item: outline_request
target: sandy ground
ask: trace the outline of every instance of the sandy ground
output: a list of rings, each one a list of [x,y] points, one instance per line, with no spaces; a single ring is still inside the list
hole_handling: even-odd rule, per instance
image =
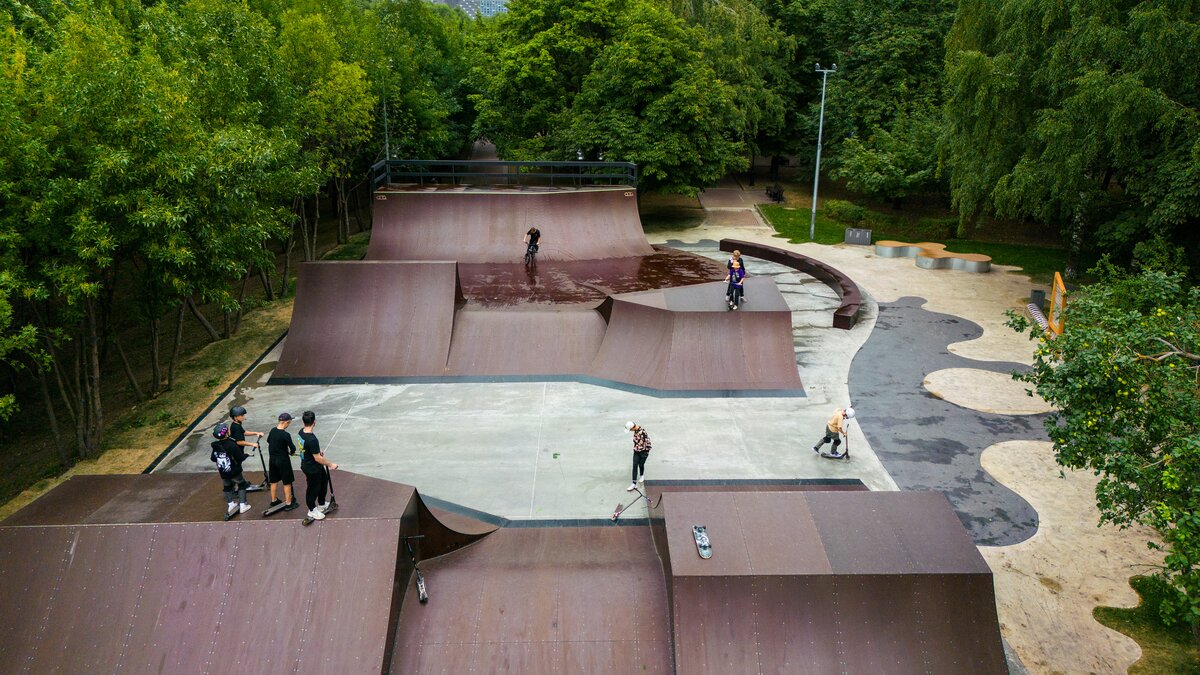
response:
[[[1097,478],[1084,471],[1062,471],[1054,461],[1051,443],[1019,441],[998,444],[987,449],[981,459],[985,470],[1029,501],[1040,514],[1040,530],[1030,539],[1010,547],[979,547],[994,573],[1002,632],[1031,673],[1102,673],[1125,672],[1141,655],[1140,647],[1131,639],[1100,624],[1092,618],[1093,606],[1135,606],[1139,599],[1127,582],[1131,576],[1148,572],[1148,566],[1161,563],[1161,555],[1146,548],[1145,542],[1154,537],[1153,531],[1140,526],[1122,531],[1113,526],[1096,527],[1100,517],[1093,498]]]
[[[923,385],[932,395],[959,406],[986,413],[1017,415],[1038,414],[1050,412],[1052,407],[1040,397],[1029,392],[1030,385],[1014,380],[1010,374],[967,368],[948,368],[929,373],[924,379]]]

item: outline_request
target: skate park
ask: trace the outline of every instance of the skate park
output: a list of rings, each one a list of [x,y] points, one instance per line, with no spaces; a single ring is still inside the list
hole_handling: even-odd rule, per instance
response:
[[[442,229],[428,239],[391,237],[382,222],[363,263],[315,263],[302,273],[290,332],[146,475],[86,485],[74,479],[3,524],[7,528],[51,528],[54,533],[29,554],[58,562],[54,588],[79,590],[30,598],[43,627],[90,601],[110,600],[105,587],[74,575],[68,560],[81,541],[110,554],[92,572],[141,590],[124,600],[136,617],[213,590],[204,579],[153,578],[201,550],[237,555],[243,538],[278,554],[232,566],[252,570],[231,595],[252,598],[245,607],[213,597],[208,608],[176,611],[177,634],[158,632],[150,624],[112,625],[113,651],[64,665],[149,669],[163,666],[130,658],[155,652],[150,641],[184,640],[195,616],[239,616],[241,635],[304,640],[257,618],[266,612],[360,626],[358,649],[313,644],[303,669],[408,672],[611,670],[617,672],[904,672],[1005,671],[990,571],[973,545],[1018,545],[1038,531],[1038,511],[981,467],[981,458],[995,442],[1042,441],[1038,417],[960,406],[948,392],[931,393],[943,371],[971,382],[1021,366],[1021,346],[991,323],[972,320],[970,288],[936,306],[911,293],[931,272],[887,260],[888,279],[876,279],[849,329],[833,328],[842,299],[826,282],[781,264],[750,257],[747,312],[729,313],[721,306],[726,238],[770,240],[752,226],[714,227],[692,242],[664,236],[652,246],[621,207],[595,203],[625,236],[613,242],[620,264],[596,264],[586,249],[555,248],[544,202],[515,217],[503,233],[476,236],[460,260],[448,246],[466,235]],[[316,410],[323,447],[347,470],[334,476],[343,510],[312,532],[289,517],[220,524],[219,488],[207,456],[207,430],[240,403],[251,410],[245,426],[266,431],[279,411]],[[346,573],[328,586],[270,607],[254,590],[277,573],[294,579],[319,561],[284,553],[312,534],[321,538],[315,553]],[[647,427],[654,441],[646,485],[658,509],[638,503],[613,524],[613,504],[629,502],[627,418]],[[396,191],[406,197],[585,199],[625,199],[626,189],[529,191],[490,187],[458,192],[441,188]],[[829,461],[809,449],[831,411],[852,401],[861,414],[849,437],[850,460]],[[210,672],[254,662],[262,653],[249,647],[216,664],[208,642],[174,662]],[[51,640],[12,629],[27,650],[5,658],[51,664],[72,631]],[[700,518],[713,530],[716,566],[703,567],[678,535]],[[432,581],[430,604],[416,602],[402,536],[422,533],[417,556]],[[533,213],[547,243],[533,276],[518,262],[519,236]],[[851,268],[869,249],[846,246],[821,255],[832,268]],[[440,217],[439,208],[397,208],[404,218]],[[989,402],[1023,398],[1000,384]],[[268,661],[267,671],[294,670],[301,661]],[[704,623],[724,611],[753,620]],[[456,223],[470,222],[469,209],[451,202]],[[334,600],[353,596],[374,598],[369,607]]]

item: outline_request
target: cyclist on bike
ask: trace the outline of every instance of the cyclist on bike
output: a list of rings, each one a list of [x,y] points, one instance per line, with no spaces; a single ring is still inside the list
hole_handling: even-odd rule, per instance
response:
[[[527,253],[532,254],[536,254],[538,250],[538,244],[541,234],[539,229],[535,226],[529,228],[523,239],[524,242],[527,246]]]

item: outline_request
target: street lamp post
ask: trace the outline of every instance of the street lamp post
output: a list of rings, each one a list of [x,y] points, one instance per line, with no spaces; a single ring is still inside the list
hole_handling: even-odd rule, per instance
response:
[[[822,74],[822,88],[819,123],[818,140],[816,150],[816,164],[814,174],[814,184],[810,225],[810,241],[815,239],[815,220],[817,208],[817,201],[820,165],[823,130],[826,84],[828,74],[837,71],[836,63],[829,69],[822,69],[818,62],[815,71]]]

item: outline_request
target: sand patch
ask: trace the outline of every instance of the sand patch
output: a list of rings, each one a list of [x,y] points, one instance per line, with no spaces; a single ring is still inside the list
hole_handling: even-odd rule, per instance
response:
[[[978,547],[995,574],[998,613],[1004,636],[1031,673],[1124,673],[1142,654],[1137,642],[1098,623],[1092,617],[1092,609],[1099,605],[1128,607],[1138,604],[1137,594],[1128,586],[1129,578],[1162,561],[1160,554],[1146,549],[1146,542],[1155,537],[1151,529],[1139,526],[1122,531],[1112,526],[1096,527],[1099,517],[1093,490],[1098,479],[1086,471],[1063,470],[1055,463],[1049,442],[1013,441],[989,446],[980,459],[985,470],[1030,502],[1041,518],[1038,532],[1026,541],[1007,547]]]

